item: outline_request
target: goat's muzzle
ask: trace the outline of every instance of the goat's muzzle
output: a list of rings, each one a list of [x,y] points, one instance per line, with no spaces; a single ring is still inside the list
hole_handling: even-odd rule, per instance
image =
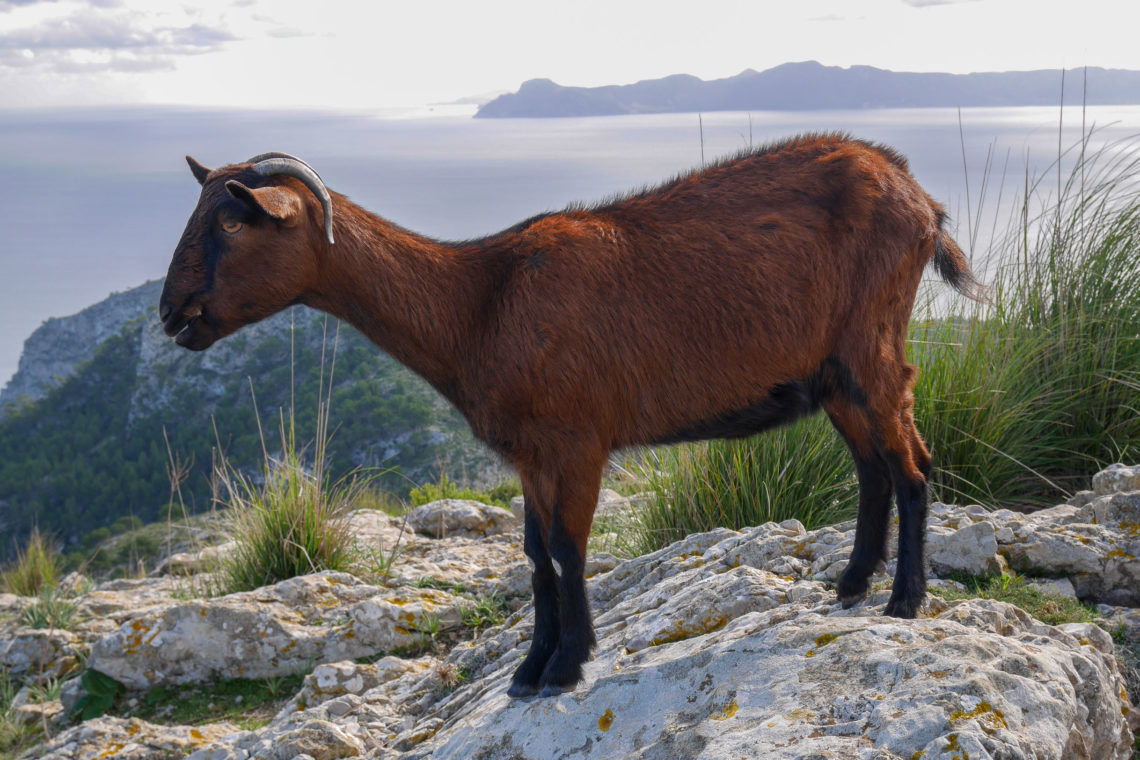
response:
[[[163,321],[163,328],[166,334],[172,337],[178,345],[194,350],[202,350],[210,346],[217,339],[213,336],[216,332],[210,325],[206,324],[202,305],[193,305],[179,311],[175,310],[166,303],[160,310],[160,316],[166,315]]]

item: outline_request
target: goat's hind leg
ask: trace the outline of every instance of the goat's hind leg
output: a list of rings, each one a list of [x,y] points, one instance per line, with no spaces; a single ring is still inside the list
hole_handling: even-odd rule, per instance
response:
[[[535,610],[535,623],[530,648],[526,657],[514,674],[508,695],[515,698],[532,696],[538,693],[540,679],[551,656],[558,646],[560,631],[559,608],[559,595],[556,576],[546,542],[546,536],[549,531],[550,517],[549,508],[542,510],[532,493],[525,493],[524,551],[533,563],[532,582]],[[546,520],[542,519],[544,511]]]
[[[886,545],[892,486],[891,475],[887,463],[875,448],[868,426],[865,410],[845,399],[834,399],[824,404],[830,420],[846,443],[854,460],[859,485],[860,497],[854,545],[850,559],[837,584],[837,598],[845,609],[853,606],[865,598],[869,590],[869,579],[886,557]]]
[[[895,488],[899,517],[897,569],[892,593],[885,610],[886,615],[902,618],[914,618],[923,602],[926,590],[924,554],[925,527],[929,496],[928,478],[931,471],[930,456],[914,425],[910,410],[910,397],[900,416],[899,432],[902,438],[897,449],[888,452],[887,458]]]

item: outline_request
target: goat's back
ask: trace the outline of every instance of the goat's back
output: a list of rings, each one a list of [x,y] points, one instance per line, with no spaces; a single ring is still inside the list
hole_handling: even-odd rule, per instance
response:
[[[921,270],[933,254],[941,211],[910,175],[904,160],[890,150],[835,135],[801,137],[732,158],[650,189],[598,205],[544,216],[511,231],[503,255],[518,256],[517,267],[501,293],[500,329],[514,335],[500,345],[526,347],[527,366],[516,366],[518,389],[542,387],[529,401],[530,413],[545,418],[583,407],[595,410],[602,426],[613,431],[612,446],[662,439],[680,427],[755,403],[776,386],[808,377],[844,342],[869,340],[867,327],[887,319],[908,319]]]

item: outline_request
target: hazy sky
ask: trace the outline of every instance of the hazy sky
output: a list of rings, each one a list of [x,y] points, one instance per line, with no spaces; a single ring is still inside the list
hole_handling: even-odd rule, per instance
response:
[[[810,58],[829,65],[867,64],[895,70],[956,72],[1094,66],[1140,69],[1140,46],[1134,39],[1140,20],[1138,0],[785,0],[704,0],[697,2],[597,0],[401,0],[397,2],[352,0],[211,0],[186,4],[138,0],[0,0],[0,107],[152,103],[236,106],[332,107],[363,110],[446,101],[516,88],[525,79],[545,76],[565,85],[597,85],[688,73],[708,79]]]

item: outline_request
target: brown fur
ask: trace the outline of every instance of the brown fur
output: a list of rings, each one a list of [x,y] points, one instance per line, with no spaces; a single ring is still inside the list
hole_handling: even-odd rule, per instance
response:
[[[174,256],[162,300],[173,334],[198,307],[204,312],[178,341],[196,350],[292,303],[305,303],[352,323],[383,349],[427,379],[463,413],[477,436],[515,465],[523,484],[528,515],[528,552],[536,562],[536,602],[553,588],[541,569],[553,557],[563,566],[555,601],[545,600],[536,629],[536,644],[511,693],[551,692],[574,685],[594,637],[583,601],[566,600],[582,578],[566,577],[573,560],[560,541],[584,556],[600,480],[612,449],[689,437],[757,432],[740,410],[762,410],[775,425],[783,421],[783,398],[802,398],[802,409],[788,411],[787,420],[821,404],[846,439],[861,469],[860,541],[840,596],[849,603],[884,552],[883,483],[893,483],[912,518],[900,535],[900,569],[889,613],[912,616],[921,598],[921,526],[930,458],[911,416],[916,370],[905,362],[905,333],[922,270],[936,256],[940,273],[968,295],[977,286],[959,249],[941,229],[945,212],[915,181],[894,151],[836,135],[808,135],[744,154],[639,193],[539,217],[482,240],[442,244],[402,229],[333,194],[335,246],[323,239],[320,208],[309,192],[293,178],[257,178],[242,164],[203,174],[203,195]],[[222,217],[241,217],[246,227],[234,236],[216,229]],[[229,179],[243,183],[237,192],[223,189]]]

